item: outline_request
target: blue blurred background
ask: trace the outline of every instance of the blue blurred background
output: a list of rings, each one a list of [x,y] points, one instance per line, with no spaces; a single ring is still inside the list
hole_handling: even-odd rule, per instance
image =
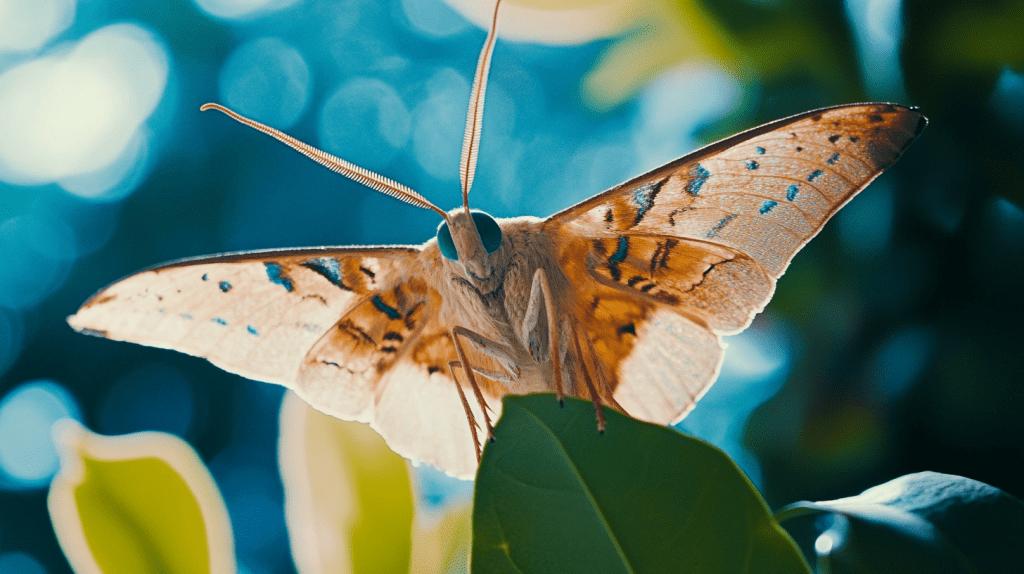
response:
[[[742,335],[731,337],[721,378],[681,427],[724,448],[740,463],[774,507],[797,500],[841,498],[908,472],[931,470],[968,476],[1024,497],[1023,351],[1024,211],[1024,5],[1018,1],[988,1],[983,9],[948,0],[666,0],[589,2],[576,0],[553,4],[573,12],[573,28],[509,8],[508,34],[496,47],[472,205],[496,216],[547,215],[731,132],[814,107],[862,100],[888,100],[920,106],[932,123],[905,158],[847,207],[794,261],[766,312]],[[104,434],[160,429],[187,439],[207,461],[229,506],[243,573],[291,572],[276,457],[277,417],[283,389],[227,375],[198,358],[76,335],[63,321],[98,288],[144,267],[177,258],[235,250],[323,245],[420,243],[434,235],[438,217],[350,183],[220,114],[200,114],[199,105],[213,100],[416,189],[444,209],[460,203],[457,167],[469,88],[491,2],[431,0],[0,0],[0,573],[68,572],[46,512],[46,488],[58,465],[48,426],[69,416]],[[469,485],[421,469],[420,504],[435,509],[471,492]]]

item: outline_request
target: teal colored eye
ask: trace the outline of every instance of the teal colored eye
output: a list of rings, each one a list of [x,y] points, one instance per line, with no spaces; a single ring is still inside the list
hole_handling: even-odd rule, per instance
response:
[[[443,256],[448,259],[454,261],[458,261],[458,254],[454,244],[450,230],[447,222],[443,222],[439,228],[437,234],[437,238],[438,246]]]
[[[502,235],[500,227],[494,219],[485,213],[481,212],[472,212],[472,216],[483,244],[487,253],[493,253],[500,248],[502,241]],[[446,226],[445,231],[448,231]]]

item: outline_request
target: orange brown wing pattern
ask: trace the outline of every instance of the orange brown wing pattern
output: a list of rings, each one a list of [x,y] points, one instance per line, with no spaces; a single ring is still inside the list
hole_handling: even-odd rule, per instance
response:
[[[239,253],[172,262],[138,273],[106,287],[91,298],[69,321],[74,329],[103,337],[174,350],[205,358],[223,369],[256,380],[293,386],[306,353],[348,312],[404,276],[404,271],[420,252],[418,248],[310,249]]]
[[[550,217],[542,225],[559,249],[558,259],[579,289],[578,309],[615,386],[615,398],[633,415],[622,396],[634,397],[633,408],[662,415],[649,419],[664,422],[678,420],[713,381],[722,355],[718,335],[735,333],[745,328],[771,297],[776,283],[797,251],[821,229],[827,219],[897,159],[927,124],[925,118],[915,110],[891,104],[857,104],[813,111],[755,128],[711,145]],[[608,292],[625,298],[632,310],[621,321],[586,312],[587,297],[609,298]],[[704,355],[693,358],[662,344],[666,336]],[[646,378],[675,380],[646,391]],[[622,329],[638,332],[631,344],[622,344]],[[651,342],[641,331],[652,329],[646,323],[661,325]]]
[[[135,274],[100,291],[68,320],[75,329],[90,334],[183,352],[206,359],[224,370],[256,380],[280,384],[293,389],[314,408],[342,419],[367,422],[377,429],[397,453],[435,465],[459,476],[471,476],[477,465],[466,418],[446,365],[457,358],[443,322],[439,320],[440,298],[427,280],[424,258],[431,256],[418,247],[383,248],[332,248],[241,253],[174,262]],[[432,429],[414,435],[407,429]]]

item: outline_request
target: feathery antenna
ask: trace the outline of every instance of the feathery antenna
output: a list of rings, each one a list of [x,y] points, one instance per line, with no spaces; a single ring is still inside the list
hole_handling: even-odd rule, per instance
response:
[[[498,14],[501,0],[496,0],[490,30],[480,55],[474,78],[468,112],[460,165],[460,178],[462,186],[464,207],[468,213],[468,196],[473,180],[476,168],[483,113],[485,95],[488,75],[497,32]]]
[[[356,165],[304,143],[276,129],[240,115],[225,107],[215,103],[208,103],[200,107],[201,111],[215,109],[244,124],[278,140],[327,168],[377,191],[419,207],[435,211],[448,221],[448,215],[411,188]]]

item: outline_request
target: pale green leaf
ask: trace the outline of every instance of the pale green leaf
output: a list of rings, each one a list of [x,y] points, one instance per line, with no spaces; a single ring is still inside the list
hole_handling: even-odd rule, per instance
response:
[[[285,490],[285,511],[294,561],[300,574],[328,574],[345,573],[368,574],[404,574],[409,571],[412,539],[413,499],[407,462],[389,449],[379,435],[365,424],[338,420],[314,410],[290,391],[282,404],[279,446],[279,462]]]
[[[48,502],[51,519],[60,544],[72,566],[78,574],[230,574],[236,571],[231,530],[226,507],[208,471],[192,448],[179,438],[165,433],[147,432],[112,437],[95,434],[69,419],[55,424],[55,434],[60,450],[61,469],[51,484]]]

